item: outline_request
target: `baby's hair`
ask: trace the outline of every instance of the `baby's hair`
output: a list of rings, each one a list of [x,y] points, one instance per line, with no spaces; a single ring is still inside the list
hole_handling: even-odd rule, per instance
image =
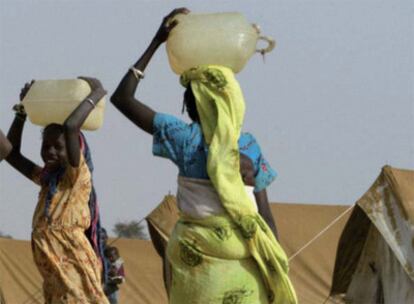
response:
[[[106,256],[111,255],[109,254],[114,253],[118,256],[119,256],[119,252],[118,248],[113,246],[110,246],[106,248],[104,254]]]

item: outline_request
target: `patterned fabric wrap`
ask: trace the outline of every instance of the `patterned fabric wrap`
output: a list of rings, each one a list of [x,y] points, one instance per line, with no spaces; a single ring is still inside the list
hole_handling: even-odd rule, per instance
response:
[[[172,282],[169,294],[170,304],[180,304],[184,303],[193,304],[205,303],[214,304],[231,304],[235,303],[252,304],[269,304],[267,293],[259,268],[250,253],[248,247],[240,230],[228,216],[220,215],[197,219],[182,214],[174,229],[168,242],[167,253],[172,269]]]
[[[47,220],[50,221],[50,216],[49,212],[51,201],[54,195],[56,194],[57,190],[57,186],[59,182],[65,171],[65,168],[62,168],[62,167],[57,170],[53,172],[50,172],[45,169],[42,172],[41,180],[42,184],[43,185],[48,187],[48,191],[46,195],[46,197],[44,209],[44,215]]]
[[[194,94],[204,136],[206,142],[209,146],[209,150],[207,162],[207,171],[211,181],[218,193],[224,207],[240,231],[246,241],[250,253],[256,261],[262,275],[268,291],[268,299],[270,303],[282,303],[286,304],[297,303],[296,295],[288,276],[288,263],[287,256],[262,217],[254,210],[244,189],[244,185],[239,170],[239,157],[238,140],[243,122],[245,107],[244,100],[241,89],[231,70],[221,66],[206,65],[193,68],[182,74],[180,80],[181,84],[186,87],[190,84]]]
[[[95,252],[101,261],[103,266],[103,277],[104,282],[107,280],[108,266],[104,259],[104,245],[101,239],[99,232],[101,228],[100,217],[96,192],[94,186],[92,178],[92,187],[89,202],[89,206],[91,221],[91,225],[85,232],[85,233]],[[50,217],[49,210],[52,198],[56,193],[58,184],[60,180],[65,172],[65,168],[60,168],[54,172],[43,171],[41,179],[43,185],[48,187],[48,191],[46,197],[44,211],[44,215],[50,222]],[[80,136],[81,150],[92,177],[92,175],[94,168],[90,148],[83,133],[80,131]]]
[[[89,208],[92,188],[91,173],[81,152],[79,166],[75,167],[67,166],[63,175],[57,182],[56,190],[49,203],[49,207],[45,207],[49,190],[48,184],[42,183],[37,204],[33,215],[32,232],[32,250],[34,260],[43,279],[44,302],[49,304],[58,303],[72,304],[79,303],[88,303],[99,304],[108,303],[102,288],[102,263],[84,232],[91,227],[91,212]],[[32,178],[40,184],[39,175]],[[46,209],[49,216],[45,218]]]
[[[97,255],[101,261],[103,266],[103,274],[102,278],[104,283],[108,280],[108,265],[105,260],[104,253],[104,248],[105,244],[103,242],[100,231],[101,229],[101,224],[98,201],[93,181],[93,176],[94,166],[92,160],[91,152],[89,146],[83,133],[80,131],[80,138],[82,150],[84,155],[85,161],[91,173],[92,186],[89,203],[89,207],[91,219],[91,224],[89,228],[85,232],[85,233],[93,248]]]

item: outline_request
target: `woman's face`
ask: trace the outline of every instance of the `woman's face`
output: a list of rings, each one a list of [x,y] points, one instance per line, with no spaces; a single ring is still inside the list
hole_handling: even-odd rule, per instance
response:
[[[59,167],[63,167],[67,165],[67,157],[66,146],[63,133],[57,129],[52,128],[50,129],[46,129],[43,134],[43,140],[41,150],[41,156],[45,164],[45,166],[49,171],[53,171],[59,168]]]
[[[114,263],[119,257],[118,253],[116,251],[112,250],[108,256],[109,261],[112,263]]]

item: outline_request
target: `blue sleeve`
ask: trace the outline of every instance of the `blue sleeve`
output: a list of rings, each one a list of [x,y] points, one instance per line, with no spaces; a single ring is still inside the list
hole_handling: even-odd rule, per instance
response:
[[[190,126],[183,121],[171,115],[156,113],[153,122],[153,146],[152,151],[153,155],[167,158],[178,164],[183,155],[186,140],[188,139],[191,134]]]
[[[258,192],[266,188],[274,181],[277,176],[276,172],[269,164],[262,154],[261,149],[254,136],[248,133],[242,133],[242,134],[239,140],[239,149],[240,153],[244,154],[252,160],[255,170],[255,187],[254,191]]]

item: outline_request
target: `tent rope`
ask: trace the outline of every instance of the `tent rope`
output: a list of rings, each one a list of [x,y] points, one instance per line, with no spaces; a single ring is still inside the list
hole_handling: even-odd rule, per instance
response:
[[[353,204],[348,208],[341,214],[337,217],[329,224],[322,230],[318,233],[309,241],[303,246],[288,258],[289,262],[292,260],[317,239],[323,234],[337,222],[346,214],[352,209],[353,209],[355,204]]]
[[[330,295],[329,294],[323,303],[324,304],[326,304],[329,299],[330,299]]]

